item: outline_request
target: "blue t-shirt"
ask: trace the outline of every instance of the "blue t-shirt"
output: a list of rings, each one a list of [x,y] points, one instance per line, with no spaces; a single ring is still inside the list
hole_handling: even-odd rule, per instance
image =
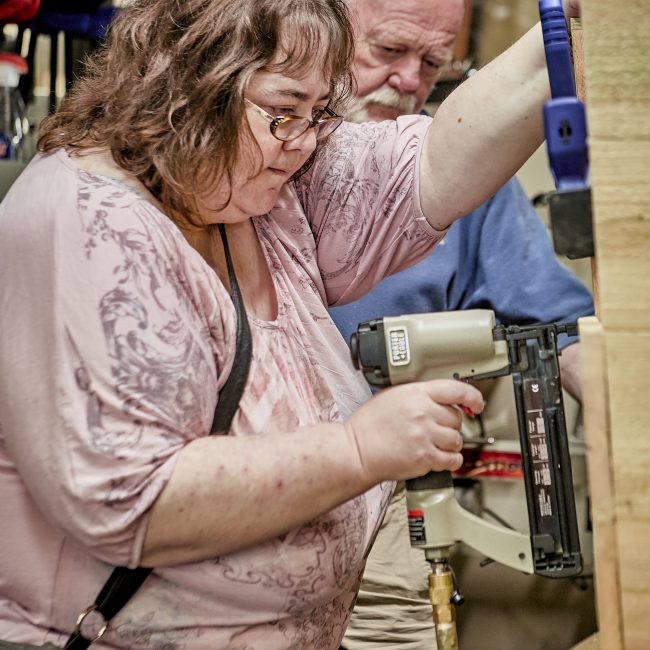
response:
[[[497,194],[476,210],[453,224],[444,239],[427,258],[415,265],[382,281],[369,294],[351,304],[330,309],[333,319],[347,342],[359,323],[379,317],[416,313],[481,308],[492,309],[500,323],[508,325],[525,325],[537,323],[573,322],[579,317],[593,314],[593,301],[590,293],[574,274],[557,260],[545,227],[516,179],[511,179]],[[570,341],[565,335],[559,339],[560,348]]]

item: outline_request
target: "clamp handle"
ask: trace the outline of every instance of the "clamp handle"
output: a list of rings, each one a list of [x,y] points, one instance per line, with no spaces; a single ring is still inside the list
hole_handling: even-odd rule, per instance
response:
[[[547,148],[551,170],[557,191],[583,191],[588,187],[587,180],[589,169],[587,147],[587,130],[584,104],[576,97],[576,93],[567,26],[561,0],[539,0],[539,9],[552,99],[544,104],[544,119]]]
[[[561,0],[539,0],[539,9],[548,71],[552,98],[565,97],[576,97],[576,92],[569,43],[569,36]]]

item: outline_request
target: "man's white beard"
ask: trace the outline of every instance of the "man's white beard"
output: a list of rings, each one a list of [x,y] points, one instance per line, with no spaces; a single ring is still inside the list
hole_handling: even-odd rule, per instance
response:
[[[401,94],[396,89],[388,87],[382,87],[361,98],[353,98],[345,108],[344,114],[347,121],[354,122],[359,122],[370,121],[368,110],[369,104],[377,104],[386,106],[395,109],[400,115],[416,113],[417,101],[414,95],[408,94]]]

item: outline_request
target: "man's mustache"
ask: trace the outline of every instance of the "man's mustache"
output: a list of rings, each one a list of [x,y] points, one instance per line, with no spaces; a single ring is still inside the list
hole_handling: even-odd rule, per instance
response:
[[[394,88],[386,87],[382,87],[365,96],[351,100],[345,110],[346,120],[354,122],[368,120],[367,111],[367,107],[372,104],[376,104],[386,106],[394,109],[401,114],[410,114],[416,112],[417,104],[416,97],[412,94],[403,94]]]

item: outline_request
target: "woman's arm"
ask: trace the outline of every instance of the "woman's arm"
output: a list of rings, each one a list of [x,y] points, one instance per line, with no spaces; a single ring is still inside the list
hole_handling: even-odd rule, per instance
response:
[[[369,488],[371,484],[359,470],[353,442],[342,424],[329,424],[282,435],[251,437],[211,436],[193,441],[179,453],[172,476],[150,511],[141,562],[145,566],[176,564],[229,553],[287,532]]]
[[[285,533],[321,515],[384,480],[408,478],[421,475],[432,469],[453,469],[462,464],[459,411],[448,405],[463,404],[478,413],[483,407],[482,397],[475,388],[458,381],[438,380],[401,386],[386,390],[366,403],[345,422],[317,425],[286,434],[250,437],[216,436],[194,440],[179,452],[171,478],[150,510],[140,563],[145,567],[183,563],[231,553]]]
[[[496,192],[521,166],[543,141],[542,103],[549,97],[550,90],[541,29],[539,22],[506,51],[467,80],[442,103],[426,136],[424,151],[420,163],[420,198],[423,211],[434,228],[445,229],[456,219],[476,208]],[[580,0],[563,0],[564,15],[568,19],[580,16]]]
[[[441,230],[485,201],[514,174],[543,141],[542,103],[550,92],[540,27],[538,23],[509,49],[466,81],[441,104],[427,133],[420,163],[420,198],[423,211],[432,226]]]

